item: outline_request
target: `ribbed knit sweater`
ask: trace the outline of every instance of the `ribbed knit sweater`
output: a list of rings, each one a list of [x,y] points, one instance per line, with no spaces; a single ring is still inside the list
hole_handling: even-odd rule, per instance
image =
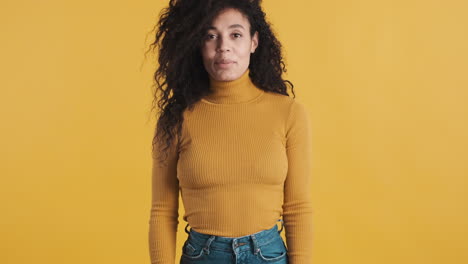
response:
[[[262,90],[252,83],[248,70],[237,80],[225,82],[210,79],[211,94],[198,101],[192,111],[187,109],[184,114],[181,136],[176,138],[167,158],[168,167],[161,166],[153,154],[152,179],[152,204],[149,225],[149,246],[151,263],[175,264],[176,242],[176,235],[178,224],[179,195],[180,191],[185,211],[183,220],[188,222],[191,228],[201,233],[230,237],[244,236],[271,228],[276,224],[278,219],[282,217],[284,222],[286,242],[288,250],[289,264],[310,264],[312,256],[312,213],[311,190],[311,126],[309,114],[305,106],[292,97]]]

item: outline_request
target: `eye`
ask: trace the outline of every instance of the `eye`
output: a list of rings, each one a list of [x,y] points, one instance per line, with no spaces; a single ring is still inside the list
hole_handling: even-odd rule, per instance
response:
[[[207,34],[206,37],[208,39],[213,39],[216,35],[211,34]]]
[[[239,33],[235,33],[232,35],[237,36],[241,37],[243,35]],[[235,37],[237,38],[239,37]]]

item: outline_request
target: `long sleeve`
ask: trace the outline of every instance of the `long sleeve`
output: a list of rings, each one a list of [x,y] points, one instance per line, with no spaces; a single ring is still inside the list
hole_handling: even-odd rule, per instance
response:
[[[176,147],[170,147],[167,158],[167,166],[163,166],[158,160],[155,154],[152,155],[152,197],[148,239],[149,243],[150,258],[152,264],[173,264],[175,260],[176,244],[176,235],[178,223],[179,184],[177,176],[177,170],[178,152]],[[155,146],[155,153],[158,148],[159,147]],[[177,142],[177,135],[174,141]],[[177,146],[176,143],[171,146]]]
[[[311,159],[312,155],[311,130],[311,121],[306,108],[302,103],[294,100],[291,107],[286,129],[286,149],[288,160],[288,172],[284,187],[283,219],[286,231],[286,241],[288,248],[289,264],[310,264],[312,256],[312,214],[311,187]]]

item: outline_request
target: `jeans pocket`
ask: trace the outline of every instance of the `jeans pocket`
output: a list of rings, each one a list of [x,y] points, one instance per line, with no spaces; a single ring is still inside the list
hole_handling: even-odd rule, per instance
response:
[[[275,238],[272,242],[265,245],[260,246],[258,254],[261,259],[268,262],[277,261],[287,257],[287,249],[281,237]]]
[[[182,256],[183,256],[190,259],[198,259],[204,256],[205,251],[202,246],[187,239],[183,246],[182,251]]]

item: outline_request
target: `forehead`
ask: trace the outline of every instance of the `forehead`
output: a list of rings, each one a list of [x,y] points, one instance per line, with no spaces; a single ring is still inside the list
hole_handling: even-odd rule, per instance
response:
[[[242,29],[242,28],[246,30],[249,29],[250,25],[248,18],[241,12],[236,9],[232,8],[227,8],[219,13],[213,20],[211,24],[208,28],[209,29],[227,29],[238,28]]]

